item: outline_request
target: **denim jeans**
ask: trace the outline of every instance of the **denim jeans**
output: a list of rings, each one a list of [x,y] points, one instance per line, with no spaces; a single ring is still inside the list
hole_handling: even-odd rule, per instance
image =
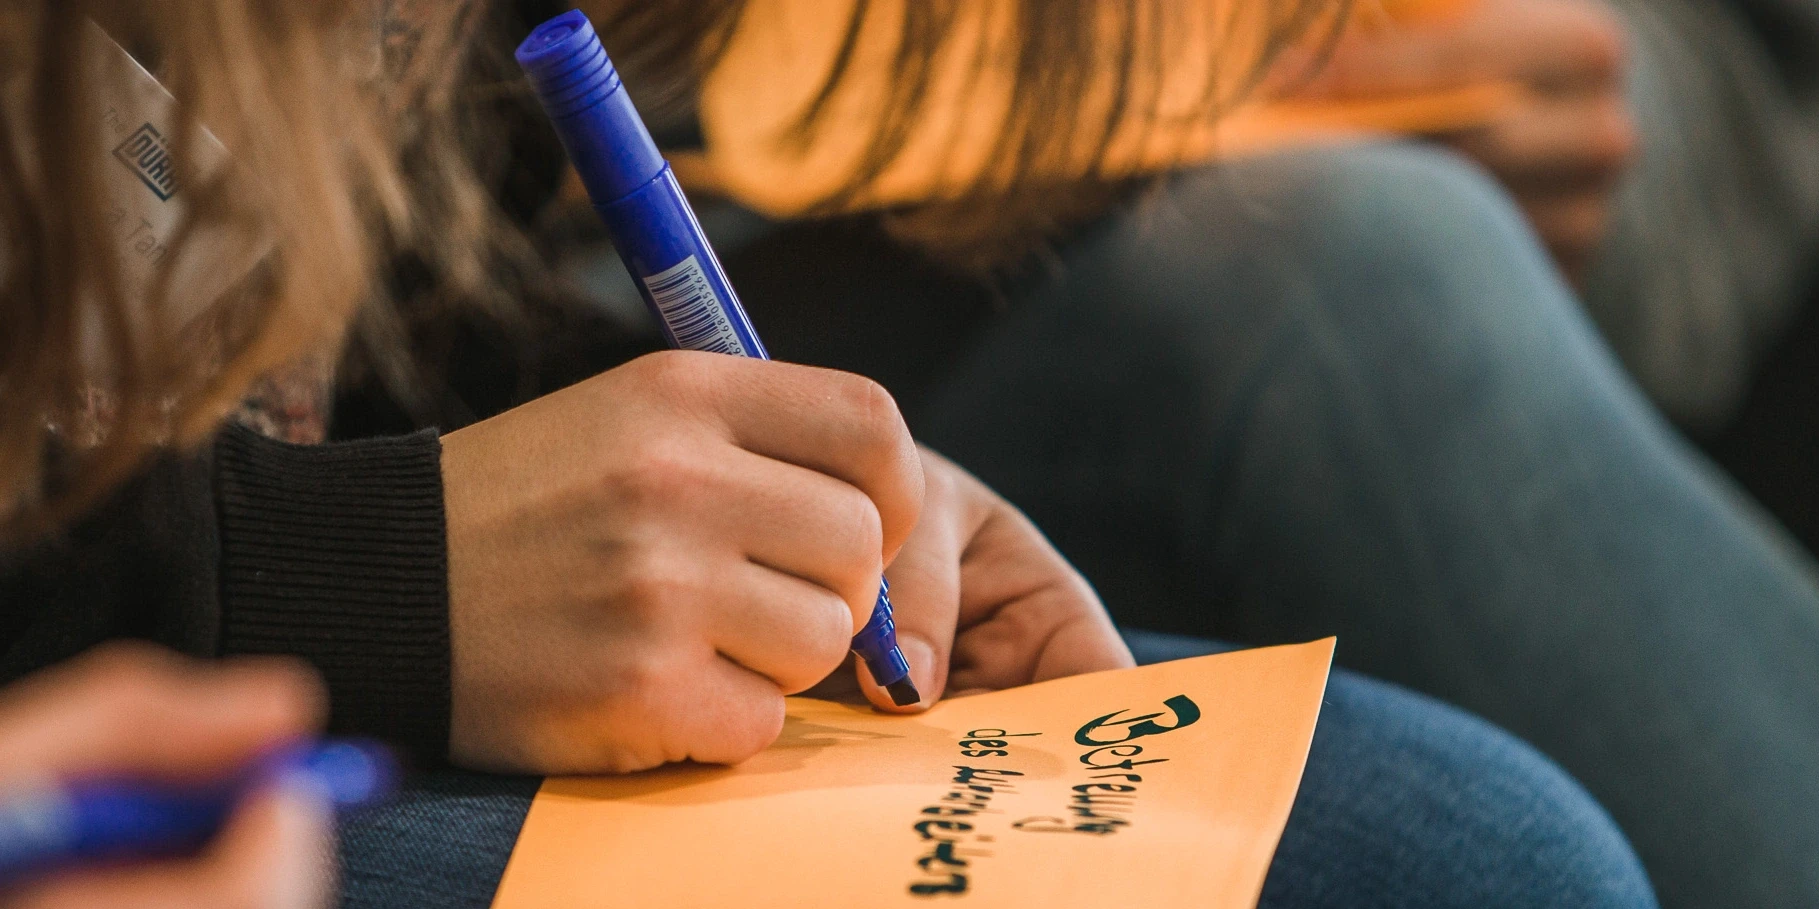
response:
[[[1505,195],[1461,159],[1417,146],[1382,146],[1287,155],[1179,177],[1159,196],[1097,226],[1061,251],[1059,268],[1013,291],[1013,305],[963,352],[916,415],[917,434],[1020,505],[1098,587],[1120,623],[1257,644],[1338,635],[1340,664],[1453,702],[1534,744],[1586,785],[1631,837],[1668,909],[1819,906],[1819,595],[1812,562],[1668,426],[1619,368]]]
[[[1507,734],[1452,708],[1388,685],[1339,671],[1331,680],[1301,789],[1266,883],[1263,909],[1541,909],[1545,907],[1647,909],[1656,905],[1640,864],[1606,813],[1556,766]],[[448,773],[424,780],[393,804],[367,813],[344,825],[341,849],[342,905],[348,909],[449,909],[489,905],[538,782],[534,779]],[[1145,662],[1209,653],[1219,648],[1204,641],[1139,633],[1130,636],[1134,652]]]

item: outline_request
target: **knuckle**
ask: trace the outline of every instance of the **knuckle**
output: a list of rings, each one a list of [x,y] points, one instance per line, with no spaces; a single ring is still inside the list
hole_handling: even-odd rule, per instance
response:
[[[960,488],[960,478],[957,471],[935,457],[924,459],[927,463],[923,472],[925,497],[931,500],[947,500],[957,495]]]
[[[808,689],[839,668],[850,649],[852,636],[857,629],[850,606],[842,598],[831,596],[818,599],[806,609],[799,644],[801,657],[799,673],[787,680],[779,680],[789,694]]]
[[[1639,141],[1638,129],[1633,116],[1620,102],[1612,105],[1601,115],[1594,135],[1593,148],[1595,159],[1608,170],[1614,172],[1622,168],[1634,159],[1638,151]]]
[[[689,392],[698,388],[702,379],[702,363],[698,362],[700,354],[690,351],[667,350],[648,354],[636,360],[632,364],[639,372],[638,378],[649,386],[660,390]]]
[[[1600,4],[1587,4],[1579,5],[1568,21],[1576,23],[1565,37],[1577,58],[1579,68],[1586,76],[1605,84],[1614,84],[1621,80],[1629,59],[1629,38],[1623,22],[1616,13]]]
[[[914,521],[913,509],[923,498],[923,478],[919,453],[895,399],[880,384],[861,376],[847,375],[838,394],[853,420],[856,434],[853,456],[870,478],[866,489],[884,512],[882,516],[887,526],[905,528]]]
[[[627,365],[631,372],[630,379],[639,392],[648,396],[661,408],[684,413],[697,413],[710,409],[718,379],[734,358],[694,351],[669,350],[648,354]]]
[[[1587,57],[1597,74],[1604,78],[1614,82],[1621,78],[1629,58],[1628,38],[1622,24],[1615,14],[1607,11],[1602,11],[1587,32]]]
[[[860,625],[869,614],[883,569],[884,526],[882,516],[875,503],[863,493],[855,491],[846,498],[845,512],[834,525],[843,529],[837,552],[841,562],[831,567],[829,577],[836,585],[836,592],[843,602],[842,611]],[[847,633],[848,637],[860,626],[856,624]]]
[[[646,646],[625,654],[614,662],[610,671],[608,684],[614,696],[626,705],[632,707],[632,713],[642,721],[649,722],[663,714],[663,706],[671,696],[673,684],[678,680],[679,670],[678,660],[665,648],[657,646]]]
[[[865,446],[869,449],[882,454],[895,455],[910,445],[908,431],[896,401],[882,385],[868,378],[852,374],[842,374],[837,396],[846,411],[854,415],[855,423],[860,429]]]
[[[844,497],[844,514],[839,523],[846,528],[845,539],[849,546],[854,561],[853,570],[859,573],[875,573],[881,566],[884,531],[882,521],[877,505],[863,493],[854,490]]]
[[[693,579],[673,560],[650,555],[631,560],[622,572],[619,582],[618,599],[623,612],[643,625],[653,625],[663,618],[680,615],[693,600],[695,593]]]
[[[659,436],[647,439],[637,446],[618,469],[610,471],[606,476],[607,494],[615,507],[633,512],[668,508],[688,499],[708,481],[708,473],[700,457],[682,446]]]
[[[1065,568],[1064,588],[1070,600],[1079,605],[1086,613],[1104,613],[1104,607],[1095,588],[1085,576],[1071,566],[1063,563]]]

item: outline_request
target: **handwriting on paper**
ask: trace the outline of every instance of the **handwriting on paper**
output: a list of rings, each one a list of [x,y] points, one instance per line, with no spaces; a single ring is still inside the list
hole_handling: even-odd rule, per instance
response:
[[[1074,742],[1089,749],[1078,758],[1088,771],[1112,771],[1090,774],[1089,781],[1072,786],[1065,817],[1048,815],[1026,817],[1009,824],[1009,830],[1024,833],[1065,833],[1108,835],[1131,823],[1143,775],[1132,772],[1137,766],[1168,762],[1166,757],[1135,760],[1145,749],[1131,741],[1184,728],[1200,720],[1200,708],[1184,693],[1164,700],[1164,710],[1122,719],[1124,709],[1092,719],[1075,731]],[[1017,797],[1016,780],[1025,773],[1007,766],[952,765],[951,789],[935,803],[924,807],[912,828],[928,846],[914,861],[922,876],[908,884],[908,893],[920,897],[967,894],[973,862],[991,855],[989,847],[1001,833],[985,822],[987,814],[1004,814],[1006,809],[993,804]],[[970,729],[958,743],[962,757],[993,758],[1012,764],[1011,739],[1040,736],[1039,732],[1012,733],[1000,728]],[[1118,762],[1102,765],[1096,762],[1107,753]],[[1166,713],[1171,716],[1166,725],[1156,721]]]
[[[1331,641],[1226,654],[1055,680],[1020,688],[944,700],[919,715],[884,715],[862,705],[790,698],[783,732],[772,747],[737,767],[682,765],[628,776],[548,779],[533,803],[493,909],[605,909],[628,905],[793,909],[955,906],[984,909],[1132,906],[1253,909],[1294,795],[1318,713],[1332,651]]]

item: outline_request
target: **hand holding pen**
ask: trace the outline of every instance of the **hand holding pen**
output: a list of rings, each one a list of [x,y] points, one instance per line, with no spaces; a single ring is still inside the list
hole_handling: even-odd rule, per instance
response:
[[[0,902],[22,908],[105,906],[111,909],[183,906],[303,907],[325,905],[332,881],[321,861],[329,846],[331,816],[337,797],[375,798],[390,785],[389,766],[370,749],[301,746],[322,718],[322,695],[311,675],[286,663],[263,661],[218,666],[195,664],[147,646],[111,645],[12,686],[0,701]]]
[[[575,9],[536,26],[515,54],[544,108],[651,312],[672,347],[769,360],[667,161],[661,155],[586,15]],[[856,625],[851,648],[896,707],[911,707],[922,701],[896,637],[888,584],[881,581],[869,614]]]
[[[657,208],[649,221],[674,227],[621,246],[676,342],[707,349],[651,354],[441,438],[446,511],[453,697],[450,759],[476,769],[555,774],[626,772],[675,761],[738,763],[772,743],[783,724],[784,698],[831,676],[857,682],[879,709],[905,712],[936,701],[949,677],[964,688],[1001,687],[1129,663],[1129,657],[1089,588],[1015,509],[947,462],[919,451],[887,391],[861,376],[732,354],[761,351],[746,319],[720,295],[724,280],[660,157],[641,141],[632,163],[657,171],[617,209]],[[906,656],[918,699],[901,707],[868,667],[840,668],[857,632],[879,615],[880,578],[887,564],[902,603],[900,648],[862,644],[880,659]],[[641,258],[667,243],[667,261]]]

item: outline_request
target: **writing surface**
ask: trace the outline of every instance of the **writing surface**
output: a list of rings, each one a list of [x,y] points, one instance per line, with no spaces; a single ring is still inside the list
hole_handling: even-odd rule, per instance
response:
[[[675,766],[627,776],[546,780],[534,801],[494,902],[495,909],[655,906],[677,907],[1030,906],[1254,907],[1301,777],[1330,666],[1333,641],[1251,650],[1063,679],[941,702],[924,714],[890,717],[859,706],[792,697],[783,733],[773,746],[739,767]]]

